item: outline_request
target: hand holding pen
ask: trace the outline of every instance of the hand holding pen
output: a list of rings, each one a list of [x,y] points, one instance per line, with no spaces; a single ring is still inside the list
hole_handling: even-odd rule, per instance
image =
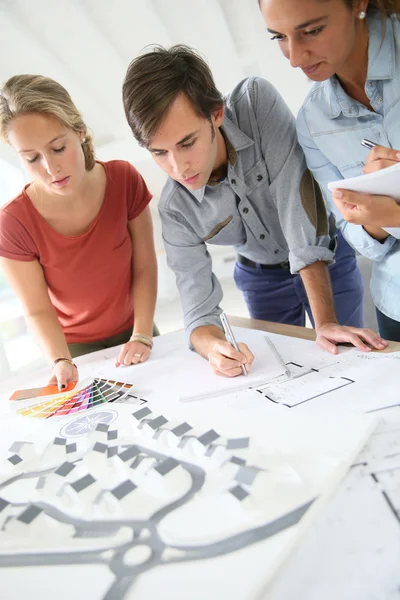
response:
[[[224,329],[225,334],[234,348],[237,352],[240,352],[239,348],[236,341],[232,330],[226,315],[225,313],[221,313],[220,318],[221,321]],[[248,374],[245,366],[242,362],[241,366],[242,374],[246,376]]]
[[[381,228],[385,227],[400,227],[400,207],[393,198],[386,196],[379,196],[368,194],[348,191],[338,188],[333,191],[332,196],[333,201],[347,222],[360,225],[374,238],[382,241],[388,237],[388,233]],[[400,161],[400,152],[392,149],[377,145],[376,143],[367,139],[362,139],[361,145],[370,150],[366,164],[363,170],[364,174],[371,173],[396,164]]]
[[[370,150],[363,171],[364,174],[372,173],[396,164],[400,162],[400,153],[398,150],[379,145],[371,140],[363,139],[361,145]]]
[[[235,377],[239,375],[246,375],[254,359],[254,356],[249,349],[246,344],[236,342],[235,338],[226,316],[223,312],[220,317],[224,330],[225,334],[229,341],[222,339],[215,339],[207,356],[211,367],[216,374],[227,377]]]

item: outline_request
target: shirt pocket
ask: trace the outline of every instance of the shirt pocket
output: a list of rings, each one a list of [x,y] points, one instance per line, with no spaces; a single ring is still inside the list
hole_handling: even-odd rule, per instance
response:
[[[203,241],[209,244],[224,245],[235,245],[244,243],[245,239],[245,232],[241,218],[237,215],[229,215],[229,216],[215,224],[213,223],[208,225],[208,233],[203,237]]]
[[[364,174],[362,173],[362,169],[364,166],[364,162],[360,161],[356,161],[349,164],[345,164],[338,167],[344,179],[345,179],[358,176]]]
[[[334,165],[341,174],[343,178],[348,178],[358,176],[362,174],[362,169],[370,150],[363,147],[360,142],[364,138],[373,139],[373,135],[369,129],[365,127],[358,127],[356,128],[348,128],[337,131],[335,135],[329,134],[322,134],[315,138],[321,151],[333,166]]]
[[[244,174],[244,181],[246,188],[247,196],[259,188],[263,186],[269,186],[269,176],[265,161],[262,157],[251,169]]]

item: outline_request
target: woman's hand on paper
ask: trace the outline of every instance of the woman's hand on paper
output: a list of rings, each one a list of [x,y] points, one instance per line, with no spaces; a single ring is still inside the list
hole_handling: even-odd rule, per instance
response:
[[[372,330],[367,328],[360,328],[344,326],[334,323],[327,323],[320,326],[316,331],[317,335],[316,340],[317,344],[323,349],[328,352],[334,354],[338,354],[337,344],[343,343],[350,344],[354,346],[361,351],[368,352],[372,349],[382,350],[387,347],[388,342],[382,338]]]
[[[333,191],[332,198],[335,204],[347,222],[357,224],[380,228],[383,227],[396,227],[400,226],[400,207],[393,198],[386,196],[380,196],[348,191],[348,190],[337,189]],[[388,234],[381,229],[383,240]]]
[[[243,365],[248,372],[251,365],[254,360],[254,356],[251,352],[246,344],[242,343],[238,343],[239,352],[227,341],[219,340],[214,342],[213,342],[207,356],[211,367],[215,374],[227,377],[235,377],[242,374],[242,370],[241,365]]]
[[[116,367],[123,366],[129,366],[144,362],[147,360],[150,355],[151,351],[149,347],[142,343],[135,341],[129,341],[123,345],[118,356],[116,360]]]
[[[400,153],[398,150],[378,145],[374,146],[368,155],[366,163],[362,170],[364,174],[372,173],[391,166],[395,164],[400,162]]]
[[[60,391],[64,390],[68,385],[70,383],[76,382],[79,380],[79,376],[77,368],[68,362],[64,361],[59,361],[53,368],[52,372],[52,376],[47,384],[52,385],[57,385]]]

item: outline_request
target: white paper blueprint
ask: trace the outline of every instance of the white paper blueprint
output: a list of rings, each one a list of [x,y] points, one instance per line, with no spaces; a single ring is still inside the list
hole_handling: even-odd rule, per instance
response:
[[[259,440],[265,452],[275,454],[274,468],[285,466],[281,474],[308,473],[309,481],[329,473],[339,451],[350,460],[357,452],[355,448],[350,452],[348,443],[362,444],[363,436],[357,437],[364,426],[356,415],[354,421],[345,414],[374,411],[371,416],[383,414],[386,406],[399,405],[397,374],[400,354],[361,353],[348,348],[340,349],[338,356],[328,355],[311,342],[270,334],[272,340],[292,372],[292,379],[269,383],[257,390],[236,391],[199,402],[181,403],[177,398],[174,375],[176,368],[188,355],[183,332],[156,338],[153,355],[148,362],[136,367],[115,369],[114,364],[116,350],[112,349],[78,359],[81,377],[105,376],[132,383],[139,400],[154,413],[196,425],[197,436],[201,436],[201,429],[210,436],[228,434],[239,438],[250,432],[255,440]],[[160,589],[172,589],[177,577],[194,587],[181,588],[194,599],[207,596],[254,599],[256,591],[291,548],[297,535],[292,528],[268,539],[268,549],[271,553],[270,571],[265,571],[265,549],[261,547],[263,559],[262,579],[260,575],[258,543],[206,561],[187,561],[143,571],[133,587],[133,598],[158,597]],[[92,580],[89,599],[97,600],[104,597],[104,590],[111,589],[116,580],[105,563],[110,555],[102,553],[101,544],[106,542],[110,549],[110,532],[107,542],[96,533],[90,542],[94,555],[104,557],[102,564],[92,564],[81,557],[80,564],[52,564],[50,570],[54,581],[62,578],[65,583],[57,596],[62,600],[81,593],[83,580]],[[20,440],[40,440],[44,451],[48,442],[49,422],[20,418],[17,427],[10,425],[15,417],[4,416],[1,422],[0,452],[3,456],[6,447],[22,453],[25,460],[31,456],[32,446],[12,446]],[[39,589],[43,570],[24,564],[24,568],[0,569],[0,585],[13,591],[7,600],[18,600],[26,589]],[[380,479],[373,485],[380,486],[398,510],[397,478],[399,459],[389,457],[389,448],[385,455],[385,465],[373,465],[374,474]],[[124,406],[117,410],[94,409],[79,428],[63,424],[56,433],[72,435],[78,430],[92,437],[98,424],[108,423],[110,416],[99,414],[135,412],[133,408]],[[133,548],[124,554],[124,561],[132,566],[149,559],[149,546],[147,542],[137,550]],[[86,446],[82,449],[78,443],[78,450],[86,452],[86,457],[80,466],[88,465],[100,480],[104,475],[104,469]],[[245,341],[251,347],[265,333],[235,329],[237,341]],[[42,518],[32,521],[32,540],[41,538]],[[102,494],[93,482],[93,488],[83,492],[82,501],[89,504],[93,495]],[[130,533],[122,528],[114,539],[116,544],[125,545]],[[156,431],[146,422],[139,433],[151,440]],[[194,462],[200,446],[194,440],[187,448]],[[18,532],[26,539],[24,520],[28,520],[21,507],[22,524],[16,523]],[[168,562],[177,559],[182,551],[175,548],[166,554]],[[29,385],[45,383],[47,374],[44,370],[35,381],[29,378]],[[21,489],[16,481],[9,490],[21,498]],[[131,421],[131,416],[121,421],[121,433]],[[73,531],[63,526],[65,544]],[[227,583],[225,575],[219,579],[227,570],[235,574]],[[289,472],[282,460],[291,455]],[[120,477],[122,470],[116,470],[111,477]],[[365,478],[356,484],[361,488],[365,485]],[[3,412],[9,410],[8,403],[3,403]],[[248,580],[254,581],[254,587],[248,588]],[[326,459],[329,455],[333,460],[330,467]],[[345,385],[337,385],[344,380],[352,380]],[[43,456],[54,455],[54,450],[50,453],[48,449]],[[243,577],[243,564],[249,577]],[[392,474],[386,473],[388,465]]]
[[[302,544],[296,548],[285,568],[256,600],[298,600],[300,589],[302,600],[367,600],[397,600],[399,587],[400,529],[400,488],[399,484],[400,468],[400,407],[379,412],[384,419],[374,432],[342,483],[327,503],[323,512],[317,516]]]
[[[7,600],[14,600],[39,593],[42,600],[53,600],[57,588],[57,598],[84,597],[88,600],[154,600],[172,589],[176,600],[215,598],[251,600],[270,578],[361,449],[377,423],[372,417],[356,416],[340,420],[340,439],[331,419],[269,416],[259,419],[256,428],[246,420],[234,424],[231,434],[229,414],[223,430],[214,424],[213,414],[203,416],[208,429],[195,422],[169,418],[167,401],[162,414],[153,412],[150,402],[141,407],[121,405],[96,409],[86,415],[44,420],[6,415],[0,424],[0,525],[2,542],[0,549],[0,587],[7,592]],[[21,419],[31,424],[30,433],[21,426]],[[45,572],[46,586],[39,583]]]
[[[273,334],[268,334],[293,375],[293,381],[282,378],[275,388],[275,380],[270,387],[279,390],[282,398],[276,403],[266,397],[268,385],[260,385],[259,391],[235,389],[229,394],[218,395],[218,388],[221,384],[221,378],[213,375],[207,362],[190,351],[187,347],[184,332],[177,332],[155,338],[153,351],[149,361],[135,366],[115,368],[116,349],[110,349],[87,355],[77,359],[81,378],[99,376],[131,383],[137,396],[151,401],[161,408],[167,401],[174,410],[201,414],[203,404],[213,407],[213,411],[222,410],[225,414],[225,407],[230,405],[235,416],[241,420],[243,412],[255,413],[259,410],[270,412],[272,410],[285,412],[290,409],[284,404],[294,405],[290,410],[310,412],[314,414],[332,412],[363,412],[382,409],[400,403],[398,389],[400,353],[361,352],[355,349],[340,347],[338,355],[331,355],[320,349],[315,342]],[[185,406],[179,400],[179,393],[189,394],[195,392],[196,378],[187,379],[187,389],[183,389],[177,376],[194,357],[208,377],[216,382],[215,395],[209,399],[201,401],[198,408]],[[233,328],[238,341],[243,341],[254,349],[263,339],[265,332]],[[28,376],[18,381],[18,387],[31,387],[45,383],[48,376],[47,370],[41,370],[35,378]],[[5,388],[0,398],[6,399],[17,386],[14,382],[8,393]],[[0,411],[4,412],[7,405],[0,402]],[[243,375],[235,379],[242,385]],[[316,371],[320,377],[313,376]]]

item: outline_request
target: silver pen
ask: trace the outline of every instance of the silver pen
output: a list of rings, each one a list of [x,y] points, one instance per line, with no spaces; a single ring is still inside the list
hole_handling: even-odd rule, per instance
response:
[[[362,143],[360,144],[371,151],[374,146],[378,145],[377,143],[373,142],[372,141],[367,139],[363,139],[360,143]]]
[[[277,360],[281,366],[283,371],[283,374],[288,378],[291,376],[291,372],[275,346],[271,340],[268,336],[265,336],[265,340]]]
[[[232,330],[226,315],[223,311],[220,316],[220,319],[222,323],[225,334],[225,335],[229,337],[231,343],[235,350],[240,351],[239,349]],[[247,370],[243,364],[241,364],[241,367],[243,375],[248,376]]]

